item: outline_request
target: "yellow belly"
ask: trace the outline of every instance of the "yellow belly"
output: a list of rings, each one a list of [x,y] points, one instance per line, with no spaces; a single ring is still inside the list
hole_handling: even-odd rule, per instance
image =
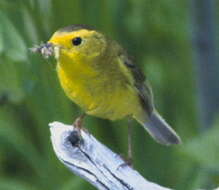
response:
[[[133,115],[142,110],[140,105],[138,96],[134,88],[118,80],[110,80],[110,76],[106,76],[93,72],[76,74],[78,73],[74,71],[74,75],[70,74],[60,67],[57,67],[57,70],[60,82],[66,94],[69,98],[83,109],[87,114],[95,116],[112,120],[120,119],[124,117],[129,115]]]

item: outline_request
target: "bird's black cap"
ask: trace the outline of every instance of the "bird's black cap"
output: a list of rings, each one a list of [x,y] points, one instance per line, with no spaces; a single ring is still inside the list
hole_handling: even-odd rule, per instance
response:
[[[95,29],[87,25],[81,24],[74,24],[76,25],[72,25],[64,27],[58,30],[57,32],[71,32],[83,29],[89,30],[93,30]]]

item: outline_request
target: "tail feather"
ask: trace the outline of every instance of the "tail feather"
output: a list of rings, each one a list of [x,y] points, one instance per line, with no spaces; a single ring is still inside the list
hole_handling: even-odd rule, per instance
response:
[[[149,117],[147,122],[143,123],[143,126],[155,140],[159,143],[166,145],[176,144],[180,144],[181,143],[181,139],[180,138],[176,133],[156,111],[154,111]]]

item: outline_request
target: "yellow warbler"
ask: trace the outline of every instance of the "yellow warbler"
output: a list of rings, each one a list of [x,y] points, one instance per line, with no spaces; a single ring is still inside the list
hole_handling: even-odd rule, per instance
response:
[[[180,143],[180,139],[174,131],[162,118],[155,109],[153,101],[153,97],[151,89],[143,74],[128,56],[125,50],[116,42],[107,38],[101,33],[88,27],[81,25],[73,25],[61,29],[55,32],[44,48],[49,49],[52,47],[57,63],[57,72],[59,80],[64,91],[69,98],[83,109],[85,113],[94,116],[111,120],[121,119],[127,116],[134,118],[144,127],[157,142],[167,145]]]

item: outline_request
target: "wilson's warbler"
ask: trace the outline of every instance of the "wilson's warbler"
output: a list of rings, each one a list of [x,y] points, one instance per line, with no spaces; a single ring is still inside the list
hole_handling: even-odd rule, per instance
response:
[[[129,116],[137,120],[150,134],[157,142],[167,145],[180,143],[180,139],[174,131],[162,118],[155,109],[153,101],[153,95],[150,87],[143,74],[131,60],[124,49],[116,42],[107,38],[101,33],[89,27],[81,25],[73,25],[61,29],[54,33],[48,42],[43,46],[45,55],[45,50],[49,50],[53,49],[53,53],[57,61],[57,74],[62,87],[69,98],[83,109],[87,114],[106,119],[113,120],[121,119],[127,116]],[[51,55],[51,51],[48,51],[47,56]]]

